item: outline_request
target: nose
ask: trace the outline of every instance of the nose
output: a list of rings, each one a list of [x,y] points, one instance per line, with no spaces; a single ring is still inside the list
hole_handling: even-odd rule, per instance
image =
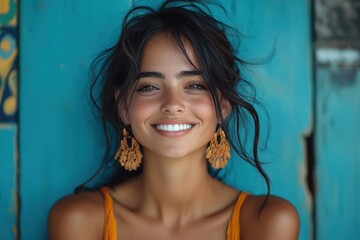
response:
[[[183,113],[185,109],[185,103],[184,98],[180,92],[172,90],[169,90],[165,92],[163,96],[163,102],[161,106],[161,112],[168,114],[176,114]]]

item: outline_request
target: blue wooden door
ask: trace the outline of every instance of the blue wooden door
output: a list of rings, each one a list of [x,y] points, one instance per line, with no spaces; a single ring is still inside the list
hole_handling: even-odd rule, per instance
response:
[[[315,149],[316,169],[315,173],[317,185],[316,190],[316,239],[359,239],[360,215],[360,150],[358,146],[360,138],[360,6],[357,0],[347,1],[315,1],[315,61],[315,111]]]
[[[130,7],[130,1],[119,1],[115,0],[107,1],[86,0],[72,1],[34,1],[21,1],[20,5],[21,17],[20,25],[21,37],[20,41],[21,49],[20,69],[21,73],[20,117],[20,147],[21,159],[20,172],[21,198],[20,231],[22,239],[46,239],[46,218],[51,205],[58,199],[66,194],[72,193],[75,187],[91,177],[100,163],[104,144],[101,127],[97,124],[92,115],[85,91],[88,83],[88,77],[87,73],[90,63],[97,53],[116,40],[119,26],[124,11]]]
[[[360,226],[360,190],[360,150],[357,145],[360,138],[360,70],[359,65],[347,70],[340,66],[334,65],[332,66],[318,66],[316,75],[317,95],[317,134],[316,140],[317,148],[316,157],[317,161],[316,170],[316,175],[318,184],[317,189],[316,210],[317,208],[317,239],[358,239],[358,230]],[[339,49],[334,51],[345,51]]]

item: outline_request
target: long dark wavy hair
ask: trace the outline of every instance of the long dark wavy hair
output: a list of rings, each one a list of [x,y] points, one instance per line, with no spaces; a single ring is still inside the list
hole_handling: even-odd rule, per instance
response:
[[[107,165],[116,170],[106,184],[111,185],[124,181],[141,172],[141,168],[132,172],[127,172],[113,160],[113,154],[120,141],[122,129],[127,127],[121,119],[118,111],[123,104],[128,104],[127,100],[133,93],[133,89],[138,80],[142,55],[146,43],[156,34],[165,33],[172,38],[186,58],[191,62],[184,47],[184,41],[189,42],[197,56],[201,73],[214,102],[217,116],[223,123],[223,128],[232,149],[244,160],[254,166],[264,179],[266,183],[269,196],[270,188],[270,180],[262,167],[258,155],[260,127],[258,114],[254,106],[255,100],[255,90],[252,84],[243,77],[243,70],[248,63],[237,56],[238,46],[234,47],[228,37],[241,36],[235,29],[214,18],[211,11],[208,7],[208,1],[167,0],[157,8],[152,8],[148,6],[137,6],[128,11],[123,21],[120,37],[114,46],[105,50],[95,59],[90,68],[91,84],[91,100],[100,114],[106,141],[106,149],[102,164],[98,171]],[[232,107],[231,116],[225,120],[221,111],[220,100],[221,96],[225,97]],[[245,141],[249,135],[252,139],[250,151]],[[119,97],[115,99],[115,92],[120,92]],[[237,131],[228,131],[230,126]],[[221,6],[215,5],[224,10]]]

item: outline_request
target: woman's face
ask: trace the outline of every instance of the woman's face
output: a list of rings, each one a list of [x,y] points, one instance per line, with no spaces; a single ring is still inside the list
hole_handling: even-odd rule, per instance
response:
[[[145,159],[147,154],[154,154],[160,157],[171,158],[180,158],[188,156],[192,154],[203,154],[208,143],[215,131],[217,122],[216,114],[212,98],[198,70],[196,70],[181,52],[176,44],[170,37],[165,34],[158,34],[151,38],[145,46],[141,63],[140,77],[128,109],[124,113],[127,124],[130,124],[135,137],[142,146]],[[191,46],[185,41],[186,50],[191,61],[197,67],[199,66],[194,52]]]

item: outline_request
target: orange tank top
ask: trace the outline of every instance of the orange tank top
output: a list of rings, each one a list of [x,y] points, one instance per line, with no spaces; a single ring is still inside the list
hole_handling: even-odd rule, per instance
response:
[[[117,233],[116,222],[113,209],[113,202],[108,187],[104,187],[99,190],[103,193],[104,199],[105,216],[104,223],[103,240],[117,240]],[[228,223],[227,230],[227,240],[240,240],[240,210],[243,203],[248,193],[242,192],[239,196],[234,208],[230,219]]]

